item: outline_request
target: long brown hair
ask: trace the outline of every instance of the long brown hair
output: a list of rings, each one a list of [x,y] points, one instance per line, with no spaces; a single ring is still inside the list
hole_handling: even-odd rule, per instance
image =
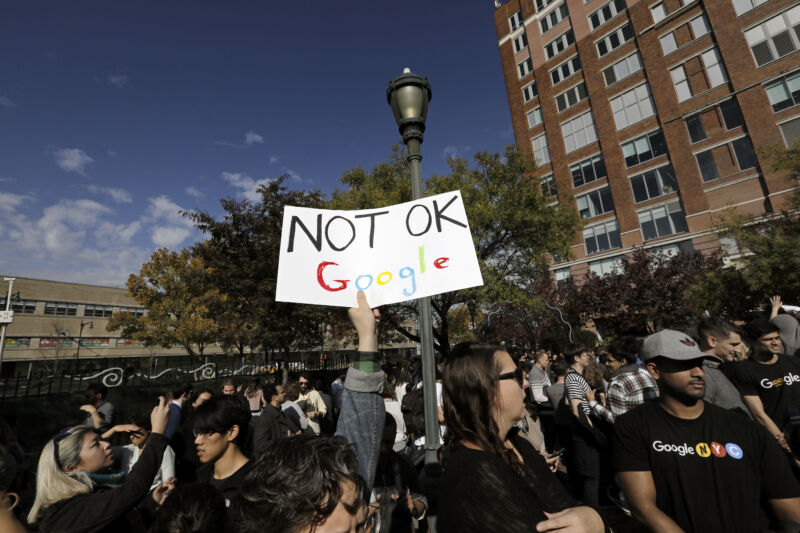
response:
[[[497,388],[495,377],[500,369],[494,354],[507,351],[500,345],[466,342],[456,345],[447,357],[443,378],[442,397],[448,444],[452,446],[467,441],[474,443],[483,450],[499,457],[511,467],[521,477],[527,477],[524,467],[514,452],[504,446],[504,436],[500,435],[494,416]]]

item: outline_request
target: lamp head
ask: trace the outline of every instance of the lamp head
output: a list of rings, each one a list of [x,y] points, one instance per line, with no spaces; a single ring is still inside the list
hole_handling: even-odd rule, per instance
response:
[[[409,68],[405,68],[402,75],[390,81],[387,90],[387,99],[404,140],[407,144],[409,138],[416,137],[421,142],[425,127],[428,105],[432,97],[431,87],[427,78],[413,74]]]

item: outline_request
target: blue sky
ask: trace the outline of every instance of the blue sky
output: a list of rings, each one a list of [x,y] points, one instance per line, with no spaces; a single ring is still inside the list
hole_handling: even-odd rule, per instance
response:
[[[514,141],[493,21],[492,0],[275,2],[271,1],[73,1],[67,2],[13,2],[5,5],[0,23],[0,274],[121,286],[159,246],[180,249],[202,237],[176,211],[197,208],[220,214],[219,197],[252,198],[257,184],[289,173],[291,187],[330,191],[340,186],[339,178],[349,167],[369,167],[386,159],[399,136],[385,97],[386,84],[407,66],[430,79],[433,91],[423,151],[423,175],[447,173],[447,155],[469,156],[477,150],[499,151]]]

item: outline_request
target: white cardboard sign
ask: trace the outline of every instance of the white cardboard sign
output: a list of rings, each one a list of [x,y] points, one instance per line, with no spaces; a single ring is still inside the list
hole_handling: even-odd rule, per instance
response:
[[[364,210],[342,211],[285,206],[284,210],[276,296],[277,301],[348,307],[356,307],[356,292],[363,289],[372,307],[415,299],[483,284],[468,222],[460,192],[455,191],[384,208]]]

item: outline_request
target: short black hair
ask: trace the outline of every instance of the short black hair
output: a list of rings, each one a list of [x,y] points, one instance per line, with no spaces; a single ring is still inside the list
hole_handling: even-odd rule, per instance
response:
[[[91,382],[87,387],[87,392],[91,390],[93,394],[100,394],[102,399],[105,399],[108,391],[108,389],[103,383],[99,382]]]
[[[729,322],[719,317],[709,317],[700,321],[697,325],[697,335],[701,351],[706,351],[712,349],[708,342],[708,337],[712,336],[720,340],[724,340],[728,338],[731,333],[740,333],[739,329]]]
[[[626,337],[622,337],[609,344],[606,351],[616,360],[624,360],[626,364],[635,364],[637,360],[637,356],[642,343],[633,337],[628,336]]]
[[[585,352],[588,352],[589,350],[586,346],[582,345],[576,345],[574,344],[567,347],[565,358],[566,362],[570,366],[575,363],[575,358]]]
[[[216,488],[211,485],[198,483],[179,486],[166,500],[156,515],[152,530],[153,533],[190,533],[210,531],[219,532],[225,531],[227,514],[225,500]]]
[[[128,423],[135,425],[148,431],[151,431],[151,421],[149,413],[140,413],[132,415],[128,418]]]
[[[186,383],[180,384],[173,387],[169,391],[172,399],[177,399],[184,395],[184,393],[188,397],[192,392],[193,388],[191,383]]]
[[[569,367],[564,359],[560,357],[554,360],[553,360],[550,366],[550,370],[555,378],[561,376],[566,375]]]
[[[757,318],[749,322],[748,322],[744,329],[747,340],[752,343],[758,341],[759,338],[765,335],[776,332],[780,332],[780,328],[775,324],[764,318]]]
[[[231,521],[235,524],[237,533],[262,533],[272,531],[293,533],[313,528],[326,520],[333,512],[342,498],[344,482],[352,482],[355,486],[355,500],[353,505],[344,505],[348,512],[355,515],[363,505],[364,481],[358,473],[356,454],[351,445],[342,437],[321,437],[305,435],[298,435],[293,437],[278,439],[255,464],[245,480],[231,506]]]
[[[272,397],[278,395],[277,388],[278,384],[272,381],[268,381],[262,385],[262,389],[263,397],[268,404],[271,401]]]
[[[214,432],[225,433],[234,426],[239,426],[239,433],[234,442],[241,447],[246,440],[248,427],[252,414],[244,408],[244,403],[236,395],[221,395],[213,397],[198,407],[193,414],[192,426],[195,431],[209,433]]]

